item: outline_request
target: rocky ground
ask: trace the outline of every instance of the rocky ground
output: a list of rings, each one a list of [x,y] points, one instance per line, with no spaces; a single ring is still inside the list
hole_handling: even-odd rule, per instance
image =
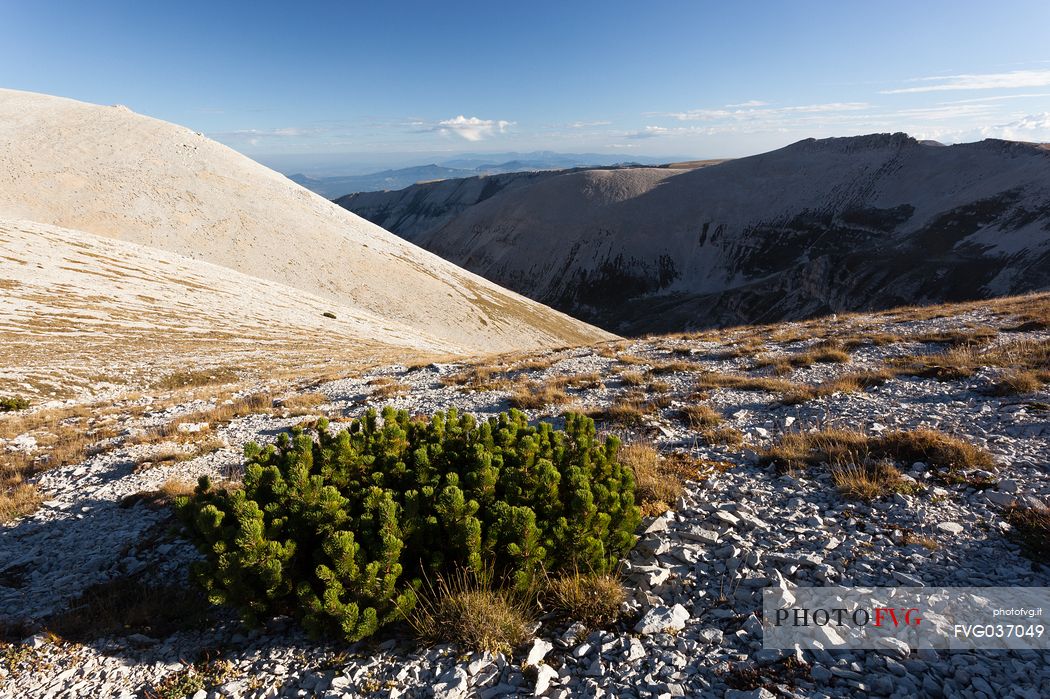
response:
[[[467,365],[394,366],[309,387],[255,386],[248,392],[271,391],[277,406],[213,425],[189,420],[172,430],[172,449],[188,449],[186,461],[165,459],[157,428],[217,407],[203,400],[180,403],[133,396],[109,418],[117,426],[87,460],[41,473],[35,483],[45,499],[39,510],[0,528],[0,617],[9,638],[0,648],[0,696],[388,697],[607,696],[661,697],[880,696],[1041,697],[1050,685],[1050,657],[1045,652],[763,651],[759,619],[762,589],[771,585],[1050,586],[1050,569],[1023,556],[1003,512],[1008,505],[1043,509],[1050,500],[1050,390],[995,396],[991,390],[1006,370],[992,365],[955,377],[900,375],[865,390],[826,393],[800,401],[784,401],[782,393],[711,386],[704,371],[773,378],[755,357],[792,357],[824,341],[895,335],[890,340],[848,342],[850,361],[799,366],[779,378],[813,387],[841,375],[882,368],[894,357],[944,352],[949,344],[928,341],[939,333],[958,345],[970,337],[981,352],[1008,343],[1031,347],[1050,338],[1050,332],[989,307],[978,306],[949,313],[881,314],[704,335],[633,340],[503,362],[496,380],[463,382]],[[527,380],[532,393],[560,378],[595,374],[553,405],[527,410],[530,417],[556,420],[567,406],[596,412],[599,427],[695,461],[694,477],[670,511],[645,521],[639,544],[622,567],[631,596],[620,623],[598,631],[554,621],[538,628],[535,641],[512,656],[465,653],[451,646],[423,648],[396,628],[360,645],[324,645],[308,639],[288,620],[280,618],[264,629],[248,629],[219,609],[203,623],[167,631],[138,622],[100,635],[55,632],[65,609],[83,607],[85,589],[119,580],[179,586],[196,551],[180,535],[158,491],[201,474],[236,476],[244,441],[272,440],[282,429],[320,414],[349,418],[384,402],[420,414],[453,407],[482,417],[500,412]],[[934,428],[990,451],[996,466],[942,477],[921,463],[897,463],[911,488],[873,499],[849,499],[836,486],[827,467],[784,470],[762,456],[783,434],[844,427],[874,435],[899,429]],[[682,418],[680,410],[699,401],[711,407],[743,440],[717,440]],[[648,403],[637,419],[614,422],[602,409],[636,399],[640,391]],[[7,451],[32,451],[42,435],[30,431],[4,440]],[[210,446],[198,454],[186,436],[200,433]]]

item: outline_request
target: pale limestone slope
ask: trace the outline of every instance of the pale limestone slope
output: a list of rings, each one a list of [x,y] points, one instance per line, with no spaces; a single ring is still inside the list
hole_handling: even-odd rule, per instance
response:
[[[421,332],[291,287],[158,249],[49,225],[0,217],[0,392],[44,398],[94,394],[116,385],[146,386],[174,372],[221,366],[232,367],[244,375],[266,376],[298,369],[306,373],[319,370],[441,354],[444,343]]]
[[[407,327],[426,339],[408,344],[438,345],[443,351],[478,353],[582,343],[608,338],[603,332],[490,283],[408,243],[321,198],[230,149],[182,127],[132,113],[124,107],[106,107],[32,93],[0,89],[0,217],[41,222],[152,247],[229,268],[250,276],[282,284],[391,324],[397,330],[388,343],[404,344],[403,332]]]

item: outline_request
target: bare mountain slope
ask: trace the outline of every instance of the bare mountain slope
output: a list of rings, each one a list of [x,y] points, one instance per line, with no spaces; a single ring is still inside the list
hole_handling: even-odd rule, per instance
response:
[[[494,285],[404,241],[292,183],[288,179],[189,129],[135,114],[122,107],[105,107],[37,94],[0,89],[0,218],[49,224],[150,247],[216,265],[302,292],[305,298],[322,300],[374,323],[362,337],[386,344],[475,353],[563,345],[603,339],[609,335]]]
[[[177,371],[236,367],[258,375],[288,374],[295,370],[306,373],[336,361],[341,366],[443,353],[443,342],[420,332],[294,288],[165,251],[44,224],[0,219],[0,289],[4,302],[0,306],[0,394],[18,394],[44,398],[86,395],[129,384],[147,386]]]
[[[922,144],[901,133],[803,141],[773,152],[694,170],[636,168],[565,173],[510,187],[454,214],[432,217],[427,228],[416,215],[406,237],[456,263],[536,299],[618,332],[649,332],[798,318],[820,313],[881,308],[904,304],[986,297],[1050,288],[1050,152],[1036,145],[993,140],[947,147]],[[436,197],[413,199],[417,211],[440,210],[444,201]],[[403,201],[425,190],[397,192]],[[369,201],[373,212],[383,203],[375,196]]]

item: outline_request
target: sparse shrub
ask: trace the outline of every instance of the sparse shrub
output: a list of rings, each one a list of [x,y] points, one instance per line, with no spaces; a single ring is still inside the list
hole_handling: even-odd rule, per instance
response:
[[[28,400],[19,396],[8,396],[6,397],[0,397],[0,412],[10,412],[24,410],[28,408],[30,404]]]
[[[582,573],[577,571],[559,578],[550,579],[547,584],[546,595],[552,608],[572,620],[581,622],[590,628],[602,627],[615,621],[621,616],[621,606],[626,599],[626,592],[620,580],[613,574]]]
[[[386,408],[381,421],[374,410],[349,425],[349,430],[329,435],[327,421],[319,420],[316,439],[300,430],[280,437],[276,446],[247,445],[243,489],[217,490],[203,477],[193,498],[180,498],[176,507],[207,559],[195,570],[213,602],[235,604],[249,622],[271,614],[295,614],[311,632],[335,632],[350,640],[366,637],[384,623],[403,618],[414,608],[422,578],[451,574],[461,568],[477,575],[491,565],[497,585],[527,590],[541,569],[556,575],[576,567],[606,573],[632,545],[640,514],[634,503],[635,484],[631,469],[618,461],[618,439],[597,440],[593,421],[578,414],[568,414],[564,432],[546,423],[530,426],[525,415],[515,410],[478,424],[471,416],[438,412],[430,420],[412,421],[407,412]]]

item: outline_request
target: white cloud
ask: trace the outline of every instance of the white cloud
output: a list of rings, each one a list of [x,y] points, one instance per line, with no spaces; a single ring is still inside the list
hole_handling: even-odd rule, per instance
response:
[[[803,114],[822,114],[866,110],[872,106],[865,102],[856,102],[840,103],[842,102],[779,107],[751,106],[736,105],[744,108],[700,109],[666,114],[664,115],[683,121],[752,120],[762,118],[773,118]]]
[[[579,129],[610,125],[613,122],[607,121],[594,121],[588,122],[579,121],[568,124],[568,128]]]
[[[486,120],[475,117],[468,118],[462,115],[438,122],[437,130],[444,134],[455,134],[471,142],[479,141],[498,133],[505,133],[507,129],[516,122],[501,120]]]
[[[758,100],[750,100],[745,102],[733,104],[724,105],[728,108],[737,108],[760,107],[768,105],[768,103],[764,101]]]
[[[625,134],[626,138],[633,139],[640,139],[651,138],[668,134],[672,132],[672,130],[665,127],[655,126],[646,126],[641,131]]]
[[[920,82],[926,84],[880,91],[884,94],[895,94],[918,93],[941,91],[1025,88],[1050,86],[1050,70],[1019,70],[1003,73],[975,74],[965,74],[946,76],[938,76],[915,79],[909,82]]]

